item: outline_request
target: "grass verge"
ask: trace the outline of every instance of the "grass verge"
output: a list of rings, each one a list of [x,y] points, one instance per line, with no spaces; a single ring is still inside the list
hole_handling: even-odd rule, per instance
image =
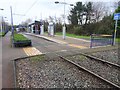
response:
[[[86,39],[90,39],[90,36],[81,36],[73,34],[66,33],[66,36],[77,38]],[[116,42],[120,43],[120,38],[116,38]],[[62,35],[62,33],[61,32],[57,32],[56,35]]]
[[[66,33],[66,36],[77,38],[88,39],[90,39],[90,36],[81,36],[73,34]],[[61,32],[57,32],[56,35],[62,35],[62,33]]]
[[[42,55],[35,56],[30,58],[31,61],[34,62],[38,61],[43,60],[45,59],[45,55],[44,54]]]
[[[120,43],[120,38],[116,38],[116,42]]]

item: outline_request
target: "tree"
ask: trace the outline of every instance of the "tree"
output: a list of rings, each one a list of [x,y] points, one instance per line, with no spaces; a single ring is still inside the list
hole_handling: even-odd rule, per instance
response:
[[[71,15],[69,15],[68,19],[70,20],[73,25],[77,25],[78,23],[77,14],[75,9],[73,8],[71,11]]]
[[[82,25],[83,15],[84,5],[82,5],[82,2],[77,2],[75,7],[74,7],[76,11],[78,22],[79,23]]]
[[[89,23],[90,23],[91,19],[91,16],[93,12],[91,11],[93,11],[92,8],[92,2],[89,2],[85,4],[82,4],[82,2],[77,2],[75,7],[74,5],[74,8],[71,9],[70,14],[68,18],[71,22],[74,26],[75,25],[80,24],[80,25],[84,24],[83,21],[84,23],[84,17],[83,19],[84,15],[86,18],[85,19],[85,24]]]
[[[106,11],[106,10],[104,2],[94,2],[93,5],[94,18],[95,22],[96,22],[100,21],[103,16],[104,18],[104,15]]]
[[[92,10],[93,12],[92,7],[92,2],[88,2],[85,6],[84,10],[86,18],[85,23],[85,24],[90,23],[91,19],[91,15],[93,14]]]
[[[51,16],[49,16],[49,20],[50,22],[54,22],[54,18]]]
[[[73,25],[77,25],[78,23],[82,24],[82,17],[83,7],[82,2],[77,2],[75,7],[74,5],[74,8],[71,9],[70,14],[68,17],[68,18],[71,22]]]
[[[115,13],[120,13],[120,6],[118,6],[118,7],[115,11]]]
[[[97,28],[98,28],[98,33],[103,34],[112,34],[114,29],[113,19],[111,15],[109,16],[104,16],[104,17],[99,23],[98,21],[99,25]]]
[[[29,24],[33,21],[30,19],[29,19],[25,20],[25,21],[21,23],[21,25],[25,26],[29,26],[27,25]]]

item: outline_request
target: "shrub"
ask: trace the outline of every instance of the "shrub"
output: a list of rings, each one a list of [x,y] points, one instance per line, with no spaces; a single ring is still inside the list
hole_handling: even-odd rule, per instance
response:
[[[58,24],[57,22],[56,27],[56,31],[54,32],[62,32],[62,26],[63,28],[62,24]]]
[[[13,43],[16,48],[18,45],[18,47],[23,46],[31,46],[31,40],[30,40],[21,34],[14,34],[14,39],[13,37],[14,42],[15,43]]]
[[[74,26],[73,31],[74,29],[74,34],[79,35],[84,34],[84,31],[82,27],[80,26]]]
[[[6,34],[4,32],[0,32],[0,37],[2,37]]]
[[[26,37],[21,34],[14,34],[14,41],[18,41],[16,42],[28,40]]]
[[[48,31],[48,27],[49,23],[44,21],[44,28],[45,32]]]
[[[8,31],[4,32],[0,32],[0,37],[4,37],[7,33]]]
[[[74,32],[74,25],[70,24],[71,25],[67,25],[67,33],[73,34]]]

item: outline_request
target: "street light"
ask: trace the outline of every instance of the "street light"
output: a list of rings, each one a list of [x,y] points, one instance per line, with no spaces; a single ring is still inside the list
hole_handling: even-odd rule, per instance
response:
[[[10,6],[11,16],[11,28],[12,34],[11,32],[12,42],[12,46],[13,48],[13,44],[14,40],[13,41],[14,37],[14,33],[13,22],[13,15],[12,10],[12,6]]]
[[[3,19],[3,15],[2,18],[1,27],[1,31],[0,32],[2,32],[3,26],[2,28],[3,23],[2,25]],[[5,10],[1,8],[0,8],[1,11]]]
[[[1,21],[1,31],[0,32],[4,32],[5,26],[5,22],[4,18],[8,18],[6,17],[1,16],[2,20]]]
[[[4,30],[6,31],[7,30],[7,26],[8,20],[4,20]]]
[[[56,1],[55,0],[55,4],[58,4],[60,2]]]
[[[0,8],[0,10],[5,10],[1,8]]]
[[[66,3],[65,0],[64,1],[64,2],[61,2],[55,1],[55,4],[64,4],[64,18],[63,31],[63,39],[65,40],[66,33],[65,20],[65,5],[75,6],[72,4],[70,4]]]
[[[4,20],[8,17],[2,17],[2,24],[3,26],[2,28],[5,32],[5,21],[7,20]]]

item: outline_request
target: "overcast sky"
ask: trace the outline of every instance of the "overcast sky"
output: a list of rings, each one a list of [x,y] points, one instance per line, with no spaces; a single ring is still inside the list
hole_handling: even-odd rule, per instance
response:
[[[37,19],[38,20],[42,19],[40,18],[44,19],[48,18],[50,16],[55,16],[56,14],[56,17],[60,17],[63,13],[63,5],[59,4],[55,4],[54,2],[56,1],[63,2],[64,0],[4,0],[0,0],[0,8],[2,8],[5,10],[1,11],[0,9],[0,16],[6,17],[8,18],[5,18],[6,21],[7,19],[10,24],[11,22],[10,6],[12,6],[13,14],[19,14],[24,15],[26,16],[14,15],[13,16],[14,22],[12,23],[16,24],[20,24],[23,20],[24,21],[29,18],[31,18],[33,20]],[[88,0],[69,0],[65,0],[66,1],[66,2],[71,4],[71,3],[75,5],[76,2],[81,1],[88,2]],[[101,1],[105,2],[109,2],[120,1],[118,0],[89,0],[90,1],[95,1],[100,2],[98,1],[102,2]],[[71,8],[72,7],[67,5],[66,8],[66,15],[68,15],[69,11]]]

